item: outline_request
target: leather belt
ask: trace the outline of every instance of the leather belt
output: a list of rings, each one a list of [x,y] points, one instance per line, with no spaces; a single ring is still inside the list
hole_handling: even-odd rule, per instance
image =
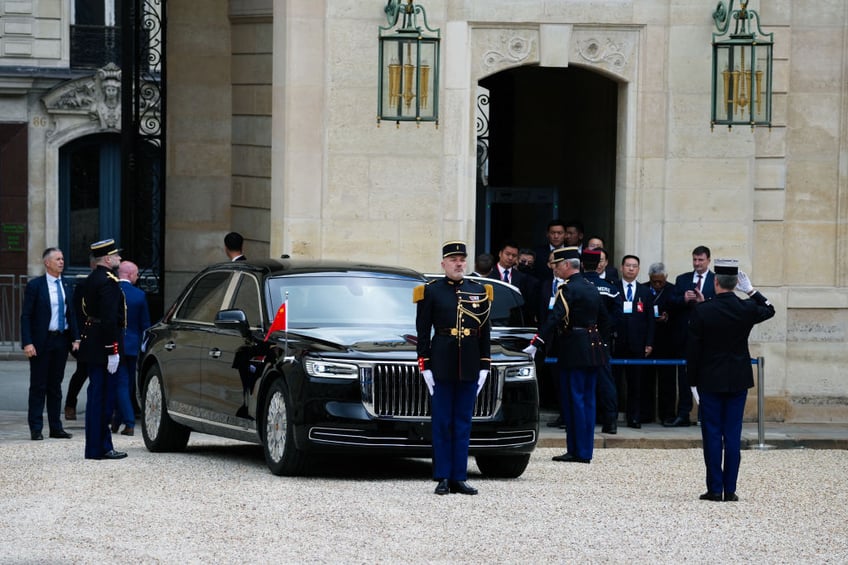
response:
[[[51,330],[47,332],[49,336],[63,336],[65,335],[65,331],[55,331]]]
[[[450,336],[459,337],[461,332],[461,337],[467,337],[471,336],[480,337],[480,328],[463,328],[461,331],[454,327],[452,328],[437,328],[435,331],[435,335],[442,336]]]
[[[87,317],[87,322],[90,323],[101,323],[101,319],[92,317]]]

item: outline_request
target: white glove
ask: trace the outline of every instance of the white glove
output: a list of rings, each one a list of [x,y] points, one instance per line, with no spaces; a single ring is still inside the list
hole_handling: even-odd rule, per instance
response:
[[[736,289],[747,294],[751,293],[753,291],[753,287],[746,273],[739,271],[737,276],[738,280],[736,287]]]
[[[696,404],[700,404],[700,400],[699,395],[697,391],[697,387],[693,386],[690,389],[694,400]]]
[[[477,384],[477,389],[476,393],[478,396],[486,381],[489,374],[489,370],[479,370],[479,376]]]
[[[119,364],[120,357],[119,354],[108,355],[107,369],[108,373],[113,375],[117,371]]]
[[[532,358],[535,357],[536,351],[537,353],[537,348],[536,346],[531,344],[526,347],[521,351],[527,354]]]
[[[428,389],[430,395],[432,396],[434,392],[434,379],[433,374],[431,370],[425,370],[422,372],[422,376],[425,382]]]

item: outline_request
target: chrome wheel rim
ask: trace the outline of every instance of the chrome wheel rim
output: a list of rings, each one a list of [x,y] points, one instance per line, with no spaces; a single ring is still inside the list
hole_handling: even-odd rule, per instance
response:
[[[266,441],[268,453],[271,458],[274,462],[279,462],[282,458],[285,448],[287,420],[285,401],[283,395],[280,391],[275,391],[269,401],[266,419]]]
[[[160,382],[158,375],[153,375],[149,380],[146,391],[144,407],[144,421],[148,437],[155,440],[158,436],[162,413],[162,398]]]

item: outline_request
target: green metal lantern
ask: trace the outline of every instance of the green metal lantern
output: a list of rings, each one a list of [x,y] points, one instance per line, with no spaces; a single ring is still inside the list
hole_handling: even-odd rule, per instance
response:
[[[429,27],[423,7],[408,0],[405,5],[399,0],[389,0],[384,10],[389,26],[379,28],[379,71],[377,124],[384,120],[395,121],[398,126],[401,121],[432,122],[438,127],[440,31]],[[419,15],[423,21],[423,28],[417,24]]]
[[[724,1],[719,2],[713,15],[717,31],[713,33],[712,74],[712,106],[711,129],[716,125],[743,125],[771,127],[772,103],[773,33],[765,34],[761,31],[759,15],[753,10],[747,10],[748,0],[742,0],[740,10],[733,10],[733,0],[730,0],[730,7],[726,9]],[[735,20],[734,31],[730,32],[731,19]],[[754,31],[754,20],[756,20],[756,31]]]

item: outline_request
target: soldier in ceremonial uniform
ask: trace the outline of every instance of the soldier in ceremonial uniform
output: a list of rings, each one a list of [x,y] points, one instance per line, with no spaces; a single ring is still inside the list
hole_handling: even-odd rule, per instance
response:
[[[110,423],[115,403],[118,367],[123,347],[126,311],[125,298],[114,270],[120,265],[121,258],[112,238],[94,243],[90,247],[92,257],[96,262],[96,266],[86,280],[82,304],[85,321],[79,352],[79,359],[89,365],[85,430],[86,434],[85,459],[121,459],[128,455],[124,452],[115,451],[112,442]]]
[[[598,289],[581,274],[580,251],[576,246],[553,250],[554,273],[566,281],[558,288],[553,310],[524,351],[533,357],[538,345],[550,344],[548,351],[557,355],[560,378],[561,407],[567,432],[567,451],[562,455],[553,457],[553,461],[590,463],[592,457],[596,412],[595,389],[600,368],[609,361],[603,336],[609,335],[609,320]]]
[[[465,242],[453,241],[443,244],[441,265],[446,276],[416,288],[413,298],[417,305],[417,350],[419,367],[432,398],[433,476],[438,483],[434,494],[458,493],[472,495],[479,492],[467,483],[467,463],[473,411],[476,397],[489,375],[490,363],[490,309],[493,292],[490,285],[483,285],[464,278],[467,256]]]
[[[715,298],[695,305],[689,321],[686,354],[689,380],[693,395],[700,405],[702,439],[706,472],[707,492],[699,496],[701,500],[720,501],[737,501],[736,488],[741,455],[741,436],[743,416],[748,389],[754,386],[748,343],[748,337],[754,325],[775,316],[775,309],[764,296],[753,288],[746,274],[738,271],[738,260],[716,259],[714,282]],[[751,300],[743,300],[734,294],[734,289],[746,293]]]

